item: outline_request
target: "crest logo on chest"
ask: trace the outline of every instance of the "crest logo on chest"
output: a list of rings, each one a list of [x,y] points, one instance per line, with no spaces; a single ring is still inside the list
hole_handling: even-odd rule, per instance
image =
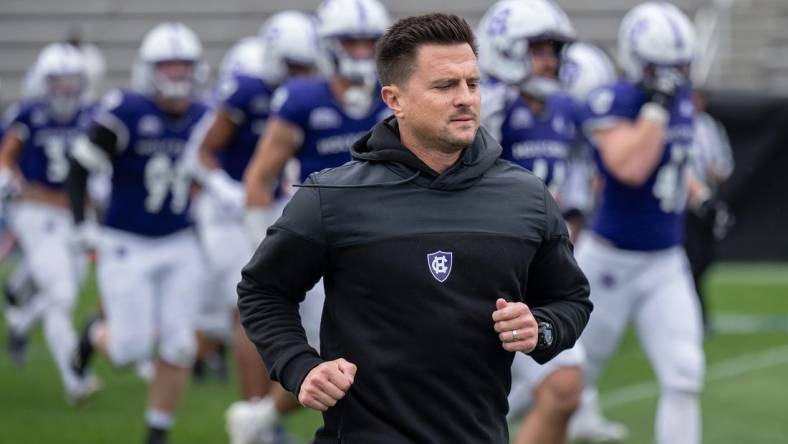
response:
[[[146,137],[152,137],[159,136],[162,132],[162,124],[161,120],[157,117],[153,115],[145,115],[139,120],[138,127],[138,132],[141,136]]]
[[[444,252],[439,250],[435,252],[427,254],[428,266],[431,274],[437,281],[442,283],[447,280],[451,272],[452,266],[452,252]]]

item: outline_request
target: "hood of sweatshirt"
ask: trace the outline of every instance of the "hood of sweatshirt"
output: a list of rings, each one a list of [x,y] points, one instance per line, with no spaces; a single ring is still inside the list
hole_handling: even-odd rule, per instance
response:
[[[472,144],[464,149],[456,163],[441,174],[433,170],[400,142],[400,135],[396,119],[392,116],[375,125],[370,132],[354,143],[350,151],[355,160],[383,163],[394,172],[420,186],[440,190],[461,190],[469,187],[476,183],[498,159],[502,150],[500,145],[484,128],[480,127]]]

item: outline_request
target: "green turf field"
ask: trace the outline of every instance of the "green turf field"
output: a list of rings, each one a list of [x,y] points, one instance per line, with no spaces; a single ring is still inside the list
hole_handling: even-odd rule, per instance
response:
[[[717,331],[706,343],[707,365],[707,383],[703,398],[704,442],[715,444],[735,443],[760,444],[788,442],[788,270],[788,265],[724,265],[716,268],[709,277],[708,288]],[[13,367],[4,349],[0,353],[0,443],[28,444],[142,443],[144,431],[142,416],[146,391],[143,383],[130,371],[114,371],[102,360],[96,369],[105,382],[105,389],[84,406],[76,409],[66,406],[57,374],[38,328],[32,342],[29,364],[23,370]],[[612,362],[601,383],[602,402],[608,416],[627,424],[632,431],[631,443],[651,443],[657,391],[647,361],[639,349],[636,338],[632,334],[626,338],[618,355]],[[211,444],[227,442],[223,427],[223,410],[233,401],[237,391],[236,383],[211,382],[203,385],[193,385],[184,401],[172,439],[175,444]],[[320,420],[318,414],[302,413],[289,419],[287,425],[293,435],[305,442]],[[87,284],[76,318],[81,321],[95,304],[95,286]],[[0,343],[5,346],[6,334],[4,321],[0,320]]]

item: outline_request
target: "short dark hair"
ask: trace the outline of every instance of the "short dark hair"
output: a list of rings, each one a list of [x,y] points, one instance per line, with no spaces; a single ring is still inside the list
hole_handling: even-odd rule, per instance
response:
[[[451,45],[468,43],[476,56],[477,49],[473,32],[467,21],[457,15],[438,13],[408,17],[398,21],[388,29],[376,44],[376,63],[377,71],[381,84],[385,86],[394,83],[401,84],[406,81],[412,72],[418,48],[422,45],[428,44]]]

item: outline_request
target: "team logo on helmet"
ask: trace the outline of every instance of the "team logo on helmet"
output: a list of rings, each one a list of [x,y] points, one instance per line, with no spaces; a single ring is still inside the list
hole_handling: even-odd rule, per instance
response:
[[[429,270],[433,277],[438,281],[442,283],[447,280],[451,272],[452,266],[452,252],[436,251],[427,255]]]

